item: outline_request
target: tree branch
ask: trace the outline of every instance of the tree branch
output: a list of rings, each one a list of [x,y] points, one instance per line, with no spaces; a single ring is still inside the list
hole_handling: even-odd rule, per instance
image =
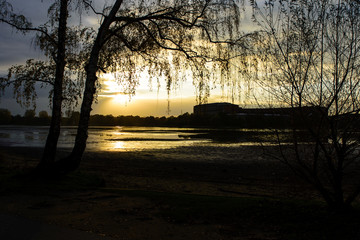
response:
[[[99,15],[103,17],[107,17],[106,16],[103,12],[100,12],[96,11],[96,10],[92,5],[92,4],[85,0],[83,0],[83,2],[85,5],[86,6],[90,8],[96,15]]]
[[[46,31],[40,28],[26,27],[22,27],[15,24],[10,21],[6,20],[7,19],[0,18],[0,22],[6,23],[12,27],[16,28],[17,30],[26,32],[27,31],[34,31],[39,32],[45,35],[51,43],[55,46],[57,46],[57,44],[56,40],[51,37]]]
[[[9,81],[4,84],[3,83],[3,87],[9,86],[10,85],[19,81],[33,81],[37,82],[44,83],[52,85],[54,85],[54,83],[52,81],[39,79],[38,78],[34,78],[20,77],[22,78],[17,78],[19,79]],[[1,78],[1,80],[2,80],[7,78]]]

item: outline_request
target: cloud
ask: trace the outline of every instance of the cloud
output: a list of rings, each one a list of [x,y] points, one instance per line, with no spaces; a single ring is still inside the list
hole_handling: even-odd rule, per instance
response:
[[[7,73],[7,69],[13,65],[25,63],[26,60],[32,58],[43,58],[43,54],[38,50],[37,51],[31,43],[32,41],[33,35],[24,35],[20,33],[17,33],[9,27],[4,25],[5,24],[0,24],[2,29],[0,32],[0,74],[3,75]]]
[[[124,115],[136,115],[144,117],[149,116],[155,116],[159,117],[164,116],[176,116],[182,114],[186,112],[193,113],[193,107],[196,103],[195,98],[174,98],[169,101],[166,99],[138,99],[137,100],[135,96],[131,101],[117,102],[111,100],[113,99],[107,98],[99,99],[99,103],[93,105],[93,110],[92,114],[104,114],[102,115],[112,114],[113,116]]]
[[[1,98],[0,101],[0,108],[4,109],[8,109],[11,113],[13,115],[23,115],[26,110],[26,108],[21,106],[17,103],[15,99],[11,98]],[[40,111],[44,110],[50,113],[49,100],[49,99],[45,97],[42,97],[37,99],[36,110],[37,114]]]
[[[111,97],[119,95],[126,95],[125,93],[117,92],[101,92],[99,95],[99,97]]]
[[[17,31],[6,24],[0,23],[1,30],[0,33],[0,75],[6,74],[9,67],[16,64],[20,64],[24,63],[28,59],[33,58],[35,59],[44,58],[43,54],[32,45],[32,41],[35,35],[36,34],[32,32],[25,35]],[[33,26],[37,26],[46,22],[47,18],[47,9],[50,3],[41,1],[14,0],[10,2],[13,5],[13,9],[15,13],[23,14],[25,16],[33,23]]]

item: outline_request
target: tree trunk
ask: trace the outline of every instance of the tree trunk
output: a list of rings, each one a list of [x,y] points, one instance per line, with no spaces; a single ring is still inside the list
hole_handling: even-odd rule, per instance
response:
[[[56,165],[56,169],[64,173],[70,172],[76,170],[79,166],[84,152],[86,147],[86,143],[88,136],[88,127],[92,103],[93,103],[94,96],[96,89],[95,85],[97,80],[98,63],[100,52],[102,47],[105,43],[105,39],[107,35],[109,28],[115,17],[123,1],[121,0],[117,0],[113,6],[111,11],[109,15],[105,18],[98,31],[98,33],[92,48],[88,63],[85,70],[87,75],[85,86],[84,94],[82,103],[80,116],[78,128],[74,146],[72,152],[69,156],[65,158],[60,160]]]
[[[60,129],[62,109],[63,91],[63,81],[66,62],[65,58],[66,54],[66,35],[68,12],[68,0],[61,0],[58,34],[56,64],[56,69],[54,85],[53,99],[52,114],[49,132],[47,138],[42,158],[38,165],[38,169],[46,171],[47,169],[51,168],[55,160],[57,146],[58,140],[60,133]]]

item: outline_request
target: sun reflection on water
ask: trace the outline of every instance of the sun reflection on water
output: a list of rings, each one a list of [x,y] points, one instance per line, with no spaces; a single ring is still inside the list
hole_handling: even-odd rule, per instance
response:
[[[257,143],[253,142],[251,138],[247,139],[249,135],[246,131],[240,131],[238,135],[243,138],[236,139],[232,142],[228,141],[224,142],[213,140],[206,130],[202,129],[182,128],[146,127],[90,127],[87,145],[87,150],[92,151],[142,151],[183,147],[190,146],[215,146],[256,145]],[[0,145],[11,146],[42,147],[45,142],[48,130],[48,127],[33,127],[13,126],[0,126]],[[64,148],[68,149],[72,148],[75,140],[76,132],[76,127],[63,127],[58,144],[59,148]],[[221,132],[214,136],[220,137],[223,132]],[[268,134],[266,132],[260,136]],[[258,133],[262,133],[260,130]]]
[[[124,149],[125,149],[125,143],[122,141],[117,141],[112,144],[114,144],[112,148],[117,150]]]

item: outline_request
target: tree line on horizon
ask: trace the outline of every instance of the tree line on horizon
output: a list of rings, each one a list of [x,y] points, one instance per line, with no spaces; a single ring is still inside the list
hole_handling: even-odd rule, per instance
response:
[[[288,116],[241,116],[222,114],[221,113],[212,115],[198,115],[186,112],[186,113],[176,116],[164,116],[160,117],[150,116],[145,117],[129,115],[122,115],[114,116],[110,114],[108,115],[95,114],[90,116],[89,123],[90,126],[132,126],[155,127],[195,127],[226,128],[270,129],[291,129],[293,120]],[[23,125],[46,126],[50,125],[51,118],[46,111],[40,111],[37,116],[35,110],[26,110],[22,117],[20,114],[13,116],[8,109],[0,109],[0,125]],[[352,122],[352,128],[354,132],[360,131],[360,114],[347,116],[342,116],[338,118],[339,125],[348,126],[348,122]],[[62,117],[61,126],[77,126],[80,118],[80,112],[74,111]],[[299,129],[306,129],[306,125],[302,125],[302,122],[298,122],[297,125]]]
[[[223,128],[235,127],[239,128],[284,128],[289,127],[289,119],[282,117],[267,118],[256,116],[258,117],[238,117],[224,114],[206,115],[198,115],[186,112],[186,113],[176,116],[164,116],[160,117],[148,116],[144,117],[129,115],[126,116],[122,115],[117,116],[96,114],[90,116],[89,123],[90,126],[131,126],[166,127],[200,127]],[[0,125],[38,125],[46,126],[50,125],[51,118],[46,111],[40,111],[37,117],[34,110],[26,110],[23,116],[19,115],[20,114],[13,116],[8,109],[0,109]],[[80,118],[80,112],[74,111],[63,117],[62,116],[61,126],[77,126]]]

